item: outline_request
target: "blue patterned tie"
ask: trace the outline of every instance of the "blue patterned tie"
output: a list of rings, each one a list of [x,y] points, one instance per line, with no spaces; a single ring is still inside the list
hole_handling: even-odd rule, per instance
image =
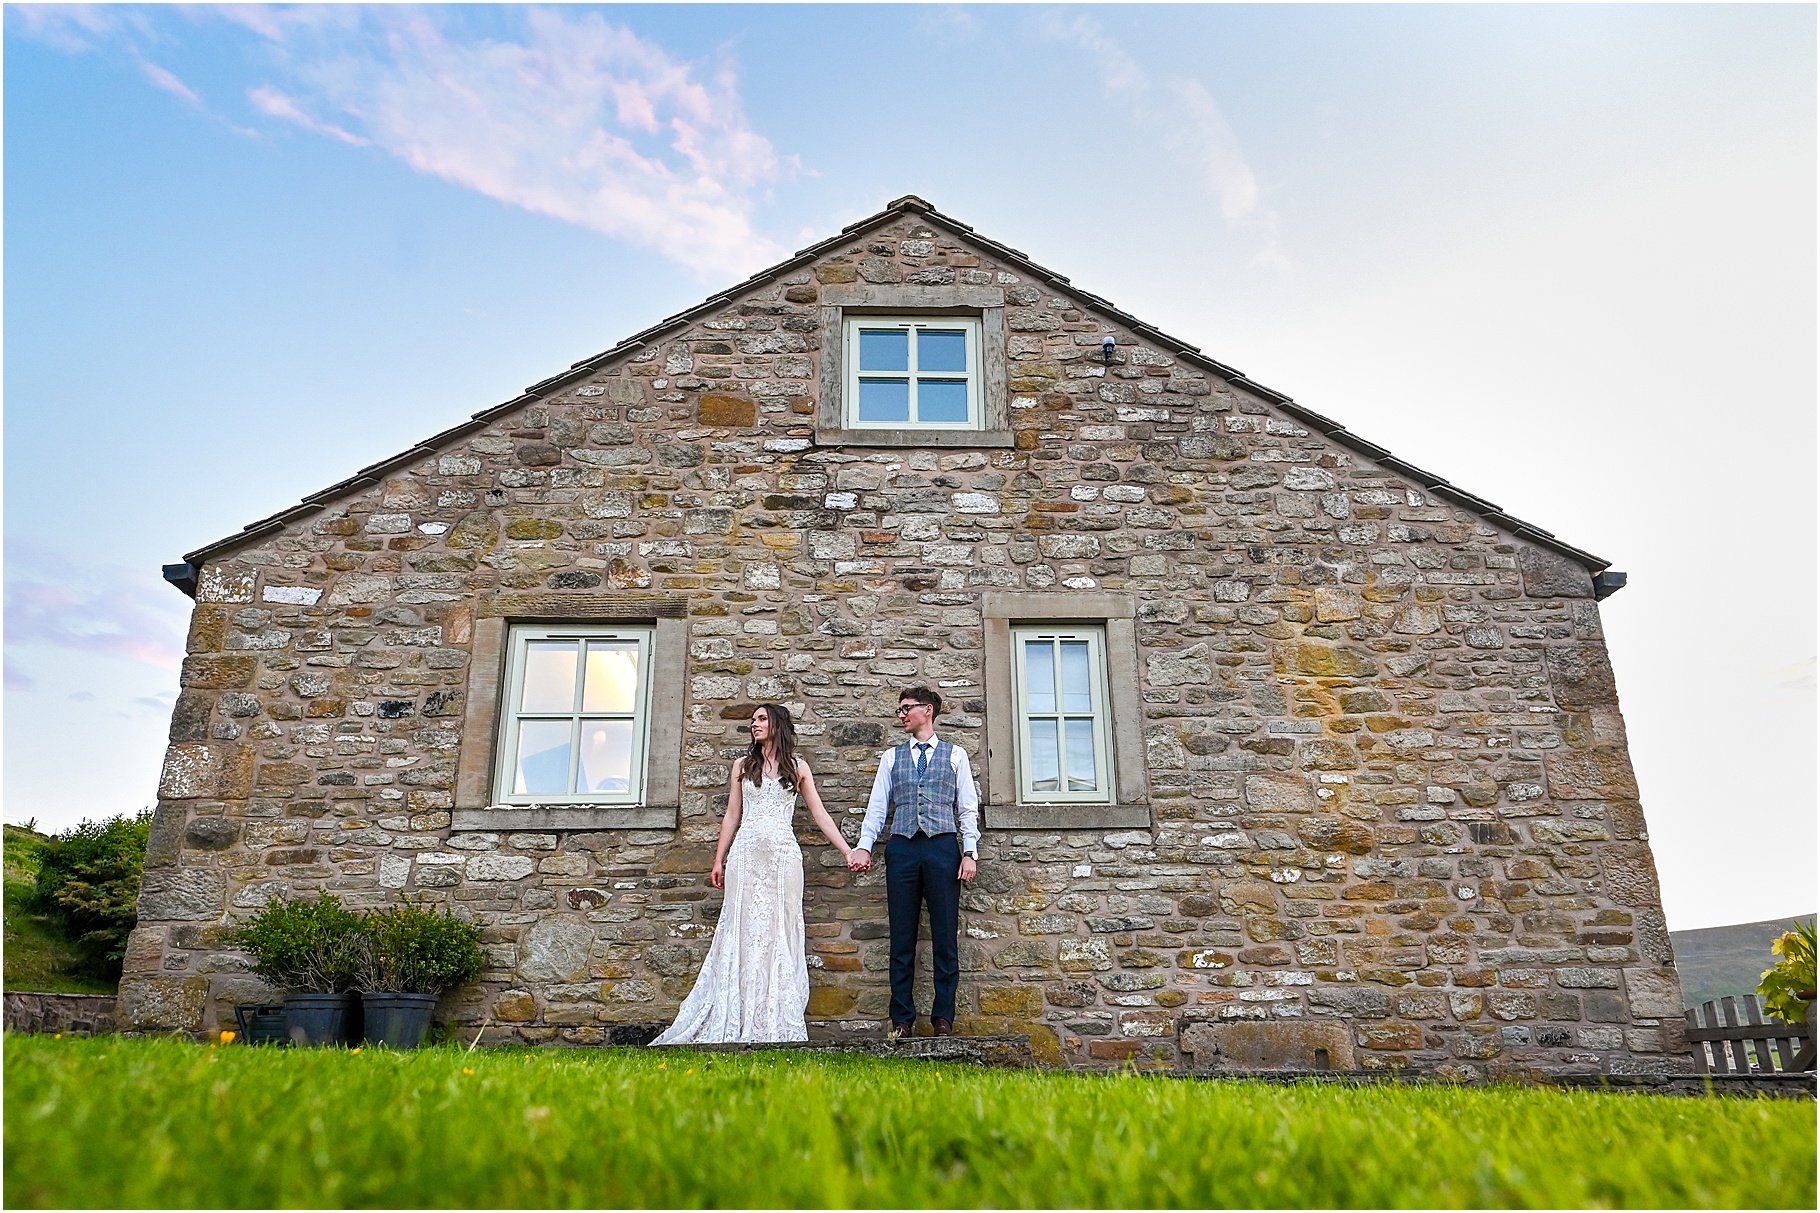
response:
[[[918,743],[917,775],[920,782],[925,776],[927,770],[929,743]]]

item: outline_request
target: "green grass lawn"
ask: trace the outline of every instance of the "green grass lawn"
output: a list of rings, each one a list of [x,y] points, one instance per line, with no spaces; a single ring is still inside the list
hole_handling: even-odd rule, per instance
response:
[[[626,1050],[497,1049],[466,1054],[453,1045],[409,1053],[275,1050],[158,1040],[6,1038],[4,1196],[8,1207],[1419,1207],[1815,1207],[1815,1113],[1812,1103],[1509,1089],[1299,1086],[1179,1081],[1151,1076],[992,1071],[958,1065],[776,1052],[732,1055]]]

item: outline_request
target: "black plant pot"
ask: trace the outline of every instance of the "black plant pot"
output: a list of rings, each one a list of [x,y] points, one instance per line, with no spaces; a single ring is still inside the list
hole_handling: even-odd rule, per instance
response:
[[[415,1048],[421,1044],[430,1026],[437,999],[435,995],[405,993],[369,994],[362,995],[364,1022],[364,1039],[367,1044],[399,1048]]]
[[[284,998],[284,1021],[286,1035],[291,1044],[301,1047],[317,1047],[349,1044],[358,1040],[359,998],[354,994],[290,994]]]

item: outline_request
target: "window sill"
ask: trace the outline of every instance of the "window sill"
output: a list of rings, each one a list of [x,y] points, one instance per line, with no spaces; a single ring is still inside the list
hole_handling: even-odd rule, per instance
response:
[[[1015,444],[1015,433],[1009,429],[989,429],[977,430],[834,428],[818,427],[815,437],[817,446],[976,448],[1012,448]]]
[[[493,807],[473,809],[456,809],[452,812],[451,829],[458,831],[539,830],[673,829],[678,825],[679,811],[676,805],[567,805],[561,806]]]
[[[1016,804],[982,806],[983,829],[998,830],[1148,829],[1151,824],[1149,805],[1045,804]]]

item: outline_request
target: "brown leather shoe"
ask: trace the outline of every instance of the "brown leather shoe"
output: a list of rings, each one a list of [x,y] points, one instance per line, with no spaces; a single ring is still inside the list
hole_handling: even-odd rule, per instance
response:
[[[953,1025],[949,1020],[942,1018],[932,1018],[933,1035],[940,1037],[954,1035]]]
[[[897,1042],[909,1040],[913,1036],[914,1025],[907,1023],[893,1023],[888,1033],[888,1041]]]

